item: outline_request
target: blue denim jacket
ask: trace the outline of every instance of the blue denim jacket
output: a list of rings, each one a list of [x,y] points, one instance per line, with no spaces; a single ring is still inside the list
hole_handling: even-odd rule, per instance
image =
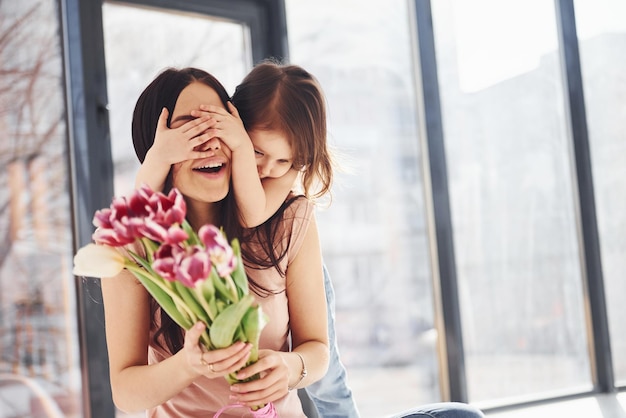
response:
[[[305,412],[309,418],[317,416],[325,418],[358,418],[359,414],[346,380],[346,370],[340,360],[335,331],[335,298],[334,291],[326,265],[323,269],[327,303],[329,344],[330,352],[328,371],[322,379],[310,385],[304,389],[305,393],[298,393],[302,399]],[[314,404],[307,404],[306,394]],[[308,410],[312,405],[317,411]]]

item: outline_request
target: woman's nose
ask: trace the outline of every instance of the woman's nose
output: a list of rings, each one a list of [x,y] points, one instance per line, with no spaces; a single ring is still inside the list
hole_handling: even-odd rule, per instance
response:
[[[213,137],[208,140],[199,146],[199,151],[203,151],[204,152],[212,150],[215,151],[220,149],[220,141],[217,137]]]

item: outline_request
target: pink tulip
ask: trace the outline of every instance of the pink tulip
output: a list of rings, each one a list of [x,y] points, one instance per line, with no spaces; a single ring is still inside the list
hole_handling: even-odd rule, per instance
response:
[[[153,269],[161,276],[168,281],[176,281],[176,255],[184,250],[178,246],[166,245],[159,246],[159,249],[153,254],[154,260],[152,264]]]
[[[116,208],[117,203],[115,201],[110,208],[99,210],[94,215],[93,223],[97,228],[92,238],[98,244],[104,244],[115,247],[129,244],[135,241],[140,235],[137,229],[139,225],[134,219],[129,217],[124,207]]]
[[[231,274],[234,270],[236,266],[236,260],[232,249],[222,231],[213,225],[204,225],[199,230],[198,235],[200,239],[206,247],[210,257],[211,262],[214,264],[220,277],[225,277]]]
[[[146,237],[158,242],[174,244],[187,240],[187,234],[178,226],[184,222],[186,211],[186,204],[182,195],[177,189],[172,189],[167,196],[162,193],[152,191],[147,185],[143,185],[128,197],[120,197],[114,198],[109,208],[97,211],[94,216],[93,222],[97,229],[93,236],[94,242],[114,246],[123,246],[131,243],[139,238]]]
[[[178,281],[187,287],[194,288],[197,283],[208,278],[211,270],[211,265],[209,255],[205,250],[198,246],[187,247],[183,248],[174,245],[164,244],[154,254],[154,260],[152,264],[153,269],[166,280],[173,281]]]
[[[211,270],[211,265],[208,253],[199,247],[195,246],[193,247],[189,247],[184,257],[181,257],[177,272],[177,279],[184,285],[190,288],[194,288],[198,282],[201,282],[209,277]]]
[[[161,243],[175,245],[183,242],[188,238],[188,234],[178,225],[169,226],[160,224],[151,218],[146,218],[141,226],[137,228],[141,233],[144,236],[154,241],[161,242]]]
[[[148,212],[159,224],[166,225],[179,224],[183,222],[186,212],[186,204],[182,195],[177,189],[172,189],[167,196],[160,192],[154,192],[148,186],[144,184],[130,196],[130,200],[129,205],[135,213]]]

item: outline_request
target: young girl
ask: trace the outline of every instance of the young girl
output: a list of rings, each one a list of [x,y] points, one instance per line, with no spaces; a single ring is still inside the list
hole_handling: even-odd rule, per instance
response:
[[[136,186],[146,183],[157,191],[162,189],[171,165],[189,158],[204,158],[210,151],[206,142],[215,136],[225,143],[232,152],[233,187],[243,226],[250,228],[260,225],[272,216],[284,201],[297,179],[300,192],[309,198],[318,198],[330,192],[333,166],[326,139],[326,113],[323,93],[316,79],[299,66],[278,64],[268,61],[257,65],[237,88],[227,111],[217,106],[204,105],[190,115],[196,118],[175,129],[169,129],[168,111],[164,108],[160,116],[154,142],[138,172]],[[204,167],[206,171],[215,170],[219,167]]]

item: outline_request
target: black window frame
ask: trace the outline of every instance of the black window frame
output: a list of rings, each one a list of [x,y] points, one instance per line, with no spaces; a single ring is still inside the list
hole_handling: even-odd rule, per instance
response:
[[[113,195],[113,165],[109,126],[108,103],[102,12],[103,0],[58,0],[61,14],[66,91],[70,184],[72,204],[72,224],[75,250],[90,242],[93,230],[92,217],[96,210],[109,205]],[[226,19],[246,25],[250,31],[252,59],[255,63],[266,57],[288,59],[288,51],[285,9],[284,0],[126,0],[112,3],[152,7],[207,15]],[[76,279],[78,323],[83,391],[83,417],[108,418],[116,415],[109,382],[108,359],[104,329],[104,320],[100,286],[96,279]]]

